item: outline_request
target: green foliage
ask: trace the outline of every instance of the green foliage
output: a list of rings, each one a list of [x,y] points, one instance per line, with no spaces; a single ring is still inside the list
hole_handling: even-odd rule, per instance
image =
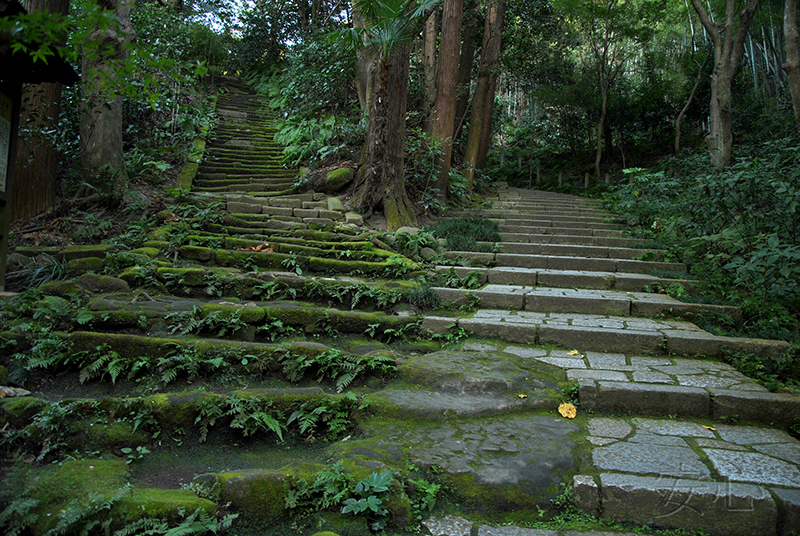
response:
[[[740,158],[730,168],[722,170],[711,168],[701,157],[665,160],[662,169],[649,172],[635,170],[629,174],[629,182],[620,186],[609,200],[612,208],[624,215],[624,219],[638,223],[637,233],[643,238],[669,244],[672,256],[691,265],[693,273],[709,281],[709,291],[727,300],[743,305],[747,316],[745,325],[750,332],[791,340],[798,338],[800,311],[800,218],[797,208],[800,204],[799,167],[800,147],[787,141],[763,143],[757,156]],[[671,284],[675,294],[684,294]]]
[[[287,351],[279,358],[284,376],[290,381],[294,383],[298,382],[311,373],[316,373],[316,381],[321,382],[331,380],[335,382],[337,392],[341,392],[362,374],[378,374],[384,377],[388,377],[396,373],[396,361],[391,357],[379,355],[363,356],[352,356],[334,348],[316,355],[309,355]]]
[[[405,177],[406,187],[410,195],[419,200],[425,212],[439,212],[444,208],[441,203],[439,190],[435,187],[438,174],[438,162],[443,154],[440,141],[421,130],[412,130],[406,138],[405,152],[406,156]]]
[[[352,417],[358,403],[357,397],[352,393],[347,393],[339,398],[326,398],[310,400],[301,404],[292,413],[286,421],[286,427],[291,429],[292,424],[296,426],[300,436],[307,442],[314,441],[316,433],[323,433],[328,441],[332,441],[342,438],[353,428]]]
[[[7,284],[13,285],[17,288],[28,289],[36,288],[42,284],[50,281],[67,279],[69,275],[69,270],[66,260],[60,261],[49,255],[42,253],[31,259],[19,269],[7,274]]]
[[[389,492],[394,479],[392,472],[387,470],[380,473],[373,472],[368,477],[356,482],[352,476],[346,473],[340,464],[335,464],[329,468],[315,473],[311,482],[302,478],[287,482],[285,486],[285,507],[302,515],[337,508],[342,514],[365,515],[370,522],[370,528],[375,531],[383,529],[388,511],[384,506],[382,499],[377,495]]]
[[[265,400],[252,396],[229,395],[224,397],[208,397],[201,400],[198,404],[198,409],[195,424],[200,426],[200,443],[205,441],[210,427],[215,426],[218,420],[226,420],[231,428],[237,429],[246,437],[259,433],[274,433],[280,442],[283,442],[283,433],[286,427],[283,413],[274,407],[273,403],[269,400]]]
[[[479,247],[477,241],[492,242],[497,242],[501,240],[498,222],[485,218],[473,216],[469,217],[441,219],[423,229],[439,238],[447,239],[447,249],[457,251],[481,251],[486,248]]]
[[[429,279],[431,284],[450,288],[454,288],[477,289],[482,287],[481,276],[481,272],[475,271],[470,272],[464,277],[459,276],[455,269],[452,266],[447,272],[438,272],[432,275]]]

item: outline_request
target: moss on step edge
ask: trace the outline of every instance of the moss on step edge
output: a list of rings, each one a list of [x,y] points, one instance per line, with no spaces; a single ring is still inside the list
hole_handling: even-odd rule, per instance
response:
[[[180,512],[192,513],[199,508],[212,516],[216,514],[216,505],[211,501],[199,498],[191,491],[133,487],[125,488],[130,477],[128,465],[121,460],[90,459],[86,460],[68,460],[57,466],[47,466],[33,470],[29,476],[34,487],[30,497],[40,502],[35,508],[38,518],[32,529],[34,535],[39,536],[55,528],[63,516],[69,515],[70,509],[94,503],[98,505],[97,512],[102,520],[107,514],[113,519],[112,527],[120,528],[126,524],[145,517],[162,518],[177,524],[182,518]],[[109,513],[98,506],[116,496],[116,500]]]

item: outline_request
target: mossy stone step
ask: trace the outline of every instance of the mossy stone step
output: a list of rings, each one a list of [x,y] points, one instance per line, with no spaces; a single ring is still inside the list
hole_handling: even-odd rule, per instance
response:
[[[216,504],[210,500],[198,497],[193,491],[161,489],[126,484],[130,479],[130,467],[122,460],[91,459],[77,460],[72,459],[57,466],[46,466],[34,469],[29,473],[30,499],[37,501],[30,513],[36,515],[37,519],[31,528],[31,535],[40,536],[55,530],[61,522],[67,526],[74,525],[76,521],[68,516],[76,516],[79,503],[94,501],[101,504],[106,501],[111,502],[109,515],[112,520],[111,528],[119,529],[142,518],[167,519],[175,523],[199,509],[211,518],[215,517],[217,511]]]

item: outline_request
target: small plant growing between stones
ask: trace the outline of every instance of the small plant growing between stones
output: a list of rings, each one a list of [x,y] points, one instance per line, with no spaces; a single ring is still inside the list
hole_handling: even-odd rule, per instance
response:
[[[303,271],[298,261],[298,257],[294,254],[289,257],[285,259],[280,264],[286,268],[286,269],[295,273],[298,275],[302,275]]]
[[[139,460],[143,459],[146,454],[150,454],[150,451],[146,447],[142,446],[137,446],[135,449],[128,447],[121,448],[120,451],[127,456],[126,464],[131,464]]]
[[[286,509],[293,510],[301,516],[336,508],[342,515],[364,515],[370,523],[370,528],[374,531],[382,530],[385,526],[385,518],[389,513],[379,495],[389,492],[394,477],[389,470],[378,473],[374,472],[367,477],[357,482],[337,463],[326,469],[313,474],[309,480],[301,478],[292,481],[288,480],[284,485]]]
[[[379,531],[385,528],[386,523],[384,518],[388,515],[388,511],[383,505],[383,501],[376,495],[388,491],[393,479],[392,471],[386,470],[379,474],[374,472],[356,484],[354,491],[358,498],[350,497],[343,502],[341,514],[366,514],[371,521],[370,528],[374,531]]]
[[[384,271],[386,276],[392,278],[400,278],[412,269],[405,258],[399,255],[393,255],[386,260],[387,265]]]

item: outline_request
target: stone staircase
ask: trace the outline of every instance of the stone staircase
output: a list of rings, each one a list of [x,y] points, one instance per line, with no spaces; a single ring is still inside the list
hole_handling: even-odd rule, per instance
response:
[[[191,188],[197,192],[212,192],[216,193],[243,192],[258,196],[270,196],[289,192],[298,176],[298,170],[282,169],[283,147],[274,143],[274,114],[267,111],[261,99],[245,84],[234,78],[225,77],[221,80],[225,85],[226,91],[219,95],[216,109],[219,119],[212,138],[207,145],[206,156]]]
[[[172,511],[179,505],[215,512],[220,504],[268,527],[239,534],[295,534],[299,513],[285,504],[288,486],[337,464],[357,480],[390,468],[394,475],[386,516],[389,535],[421,521],[421,532],[445,536],[568,536],[632,530],[641,525],[725,535],[788,535],[800,527],[800,443],[787,432],[800,423],[800,396],[771,392],[717,358],[746,352],[775,357],[789,349],[784,342],[715,336],[691,322],[708,311],[740,317],[738,308],[684,302],[651,290],[673,288],[696,293],[697,282],[678,278],[686,266],[665,261],[662,251],[639,248],[596,202],[572,196],[499,187],[492,207],[480,214],[499,221],[502,239],[491,253],[443,251],[438,267],[401,253],[400,242],[365,230],[336,197],[292,191],[295,173],[277,168],[280,152],[271,141],[269,116],[248,86],[231,80],[218,101],[219,121],[187,202],[171,205],[142,242],[123,247],[108,244],[48,251],[69,264],[71,279],[41,285],[42,298],[30,305],[15,305],[2,334],[3,362],[20,361],[29,365],[28,396],[0,399],[4,433],[20,431],[17,446],[49,463],[54,458],[31,431],[67,406],[81,409],[62,418],[61,453],[89,449],[88,459],[62,462],[84,472],[102,467],[134,485],[128,512]],[[530,529],[556,498],[604,521]],[[312,528],[346,534],[369,534],[366,516],[339,516],[333,511],[313,519]],[[478,279],[481,288],[428,288],[417,279],[437,272]],[[434,509],[423,509],[421,479],[439,483],[445,491]],[[203,473],[214,490],[202,499],[179,487]],[[120,449],[144,445],[155,453],[119,467]],[[326,417],[303,431],[291,416],[316,412]],[[557,410],[567,400],[578,403],[576,419],[563,418]],[[423,312],[433,293],[450,307]],[[64,344],[68,351],[45,366],[37,347],[59,356]],[[41,249],[19,248],[16,252],[33,258]],[[47,338],[30,327],[46,328]]]

